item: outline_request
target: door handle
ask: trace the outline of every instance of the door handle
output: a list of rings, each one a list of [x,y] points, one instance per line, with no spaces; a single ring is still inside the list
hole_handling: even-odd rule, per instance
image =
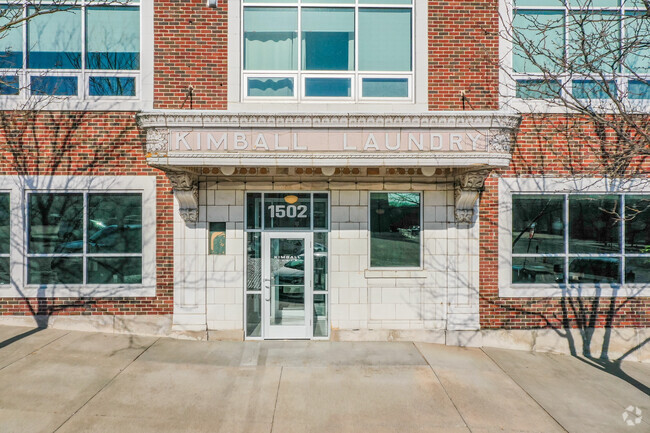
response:
[[[271,298],[270,295],[270,287],[271,279],[269,278],[264,278],[263,280],[265,284],[264,284],[266,289],[265,292],[265,301],[268,302],[269,302]]]

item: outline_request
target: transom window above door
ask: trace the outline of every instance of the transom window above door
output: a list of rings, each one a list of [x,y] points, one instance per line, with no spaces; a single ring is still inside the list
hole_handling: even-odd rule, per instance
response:
[[[285,101],[314,101],[323,100],[344,101],[411,100],[413,83],[413,0],[243,0],[243,42],[242,46],[243,98]]]
[[[280,230],[285,231],[329,231],[329,206],[327,193],[308,193],[304,192],[298,193],[284,192],[282,193],[248,193],[246,197],[246,230],[251,231]]]

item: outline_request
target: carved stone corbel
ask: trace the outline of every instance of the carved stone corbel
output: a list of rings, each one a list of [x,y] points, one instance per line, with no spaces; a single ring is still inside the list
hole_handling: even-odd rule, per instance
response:
[[[167,175],[172,185],[173,191],[179,206],[179,212],[183,220],[188,223],[194,223],[198,221],[199,210],[198,205],[198,177],[194,174],[183,172],[173,172],[169,171]]]
[[[474,207],[479,197],[480,192],[483,188],[485,180],[491,171],[487,169],[472,171],[463,173],[456,177],[455,188],[455,218],[457,223],[471,223],[474,212]]]

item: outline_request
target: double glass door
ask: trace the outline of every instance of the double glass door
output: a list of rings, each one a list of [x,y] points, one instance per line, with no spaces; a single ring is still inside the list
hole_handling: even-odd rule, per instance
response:
[[[311,312],[313,299],[313,233],[287,233],[265,232],[262,238],[262,267],[263,323],[263,338],[272,339],[311,338],[312,334],[312,316]]]

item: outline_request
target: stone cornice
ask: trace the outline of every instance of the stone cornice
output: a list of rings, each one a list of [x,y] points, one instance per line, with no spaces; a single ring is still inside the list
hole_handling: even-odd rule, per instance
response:
[[[461,128],[500,129],[513,130],[518,127],[521,117],[516,113],[495,111],[431,112],[416,114],[383,113],[373,114],[339,113],[280,113],[276,114],[260,113],[234,113],[223,111],[165,111],[161,110],[138,113],[138,122],[141,127],[147,129],[169,128],[173,129],[202,128],[393,128]]]
[[[245,165],[265,167],[291,166],[346,167],[384,166],[389,167],[411,166],[426,167],[480,167],[484,166],[499,167],[505,167],[509,165],[511,158],[510,153],[468,152],[455,152],[431,154],[421,153],[416,154],[394,153],[321,153],[302,154],[298,153],[291,154],[281,153],[223,153],[217,154],[195,153],[179,153],[172,156],[162,155],[152,155],[147,158],[149,164],[157,166],[180,166],[184,167],[217,166],[238,166]]]

